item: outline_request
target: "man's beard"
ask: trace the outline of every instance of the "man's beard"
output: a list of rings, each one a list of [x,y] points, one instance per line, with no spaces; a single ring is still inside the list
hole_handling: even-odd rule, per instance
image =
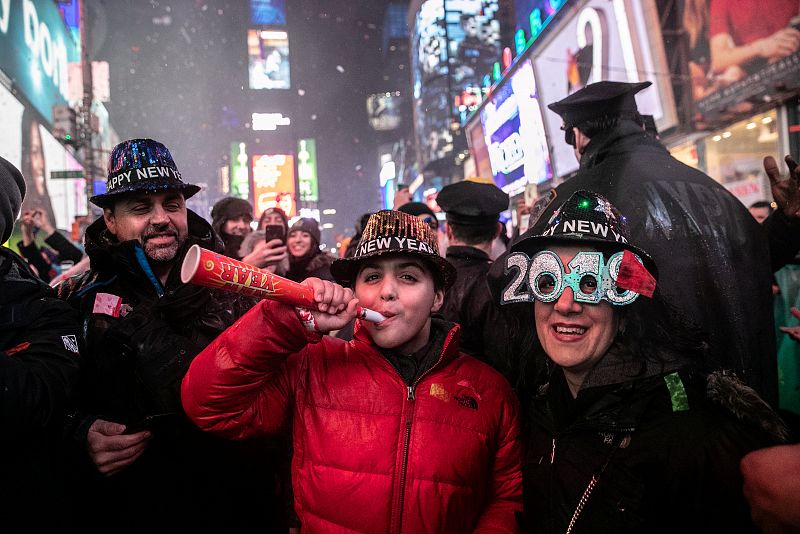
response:
[[[174,260],[178,252],[186,240],[186,236],[180,236],[176,227],[170,223],[168,226],[158,228],[150,227],[145,233],[143,237],[143,248],[146,256],[151,260],[157,262],[169,262]],[[173,236],[174,240],[170,245],[160,245],[150,242],[151,237]]]

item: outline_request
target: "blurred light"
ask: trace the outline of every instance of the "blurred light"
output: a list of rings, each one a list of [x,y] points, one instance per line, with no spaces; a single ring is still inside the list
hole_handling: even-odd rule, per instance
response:
[[[290,125],[290,118],[282,115],[282,113],[252,113],[252,128],[254,131],[273,130],[277,130],[277,126],[285,126]]]
[[[267,39],[284,40],[288,38],[287,32],[283,31],[277,31],[261,30],[260,35],[261,39]]]
[[[769,116],[766,116],[761,119],[762,124],[767,124],[771,123],[773,119]]]
[[[722,137],[727,139],[728,138],[732,136],[732,133],[729,131],[727,131],[722,134]]]
[[[322,226],[323,229],[330,229],[334,227],[334,224],[332,223],[324,223]]]
[[[755,122],[751,122],[747,124],[746,127],[747,130],[751,130],[757,127]]]
[[[337,213],[336,209],[324,209],[322,212],[322,214],[327,215],[333,215]]]
[[[421,173],[417,175],[417,176],[412,182],[409,186],[409,195],[413,195],[416,191],[424,182],[424,177]]]
[[[712,140],[716,142],[718,142],[723,138],[719,135],[716,135],[712,137]]]

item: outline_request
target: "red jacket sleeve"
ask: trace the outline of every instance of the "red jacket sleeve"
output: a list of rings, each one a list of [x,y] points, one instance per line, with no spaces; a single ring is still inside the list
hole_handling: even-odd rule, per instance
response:
[[[505,400],[498,434],[499,442],[494,464],[487,506],[479,520],[474,532],[483,534],[496,533],[515,533],[520,531],[515,514],[523,510],[522,489],[522,472],[523,450],[521,435],[519,402],[510,387],[506,386]]]
[[[306,331],[291,307],[269,301],[262,301],[224,332],[194,359],[181,384],[182,403],[187,414],[199,428],[218,434],[229,439],[243,439],[256,435],[283,432],[288,430],[294,398],[294,383],[305,358],[304,349],[309,342],[319,342],[321,335]]]

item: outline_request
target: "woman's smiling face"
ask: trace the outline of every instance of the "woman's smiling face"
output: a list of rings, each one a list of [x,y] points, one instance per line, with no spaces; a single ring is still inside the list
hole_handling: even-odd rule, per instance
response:
[[[546,303],[537,300],[534,304],[536,329],[539,340],[548,357],[562,368],[571,386],[575,385],[579,387],[588,372],[603,358],[613,342],[619,329],[619,316],[610,303],[603,301],[597,304],[575,302],[572,288],[567,287],[556,301]],[[563,265],[567,266],[577,253],[588,249],[575,247],[555,246],[550,249],[560,257]]]

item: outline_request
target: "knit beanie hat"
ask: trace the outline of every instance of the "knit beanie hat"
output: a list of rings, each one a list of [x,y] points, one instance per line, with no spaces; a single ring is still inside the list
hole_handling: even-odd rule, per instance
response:
[[[283,222],[284,227],[288,228],[288,218],[285,212],[281,208],[277,207],[272,207],[264,210],[261,215],[259,222],[259,228],[263,229],[264,221],[266,217],[272,214],[276,214],[280,216]]]
[[[315,247],[319,246],[321,238],[321,233],[317,221],[312,218],[299,218],[292,226],[289,231],[289,235],[296,231],[304,231],[311,235],[312,238],[315,242]]]
[[[212,222],[212,227],[220,236],[222,228],[227,221],[233,219],[243,216],[249,216],[252,221],[253,207],[248,201],[240,198],[232,197],[227,197],[218,201],[213,207],[211,212]]]
[[[26,186],[22,175],[20,171],[4,158],[0,157],[0,244],[4,243],[8,240],[12,233],[15,220],[17,219],[26,190]]]

